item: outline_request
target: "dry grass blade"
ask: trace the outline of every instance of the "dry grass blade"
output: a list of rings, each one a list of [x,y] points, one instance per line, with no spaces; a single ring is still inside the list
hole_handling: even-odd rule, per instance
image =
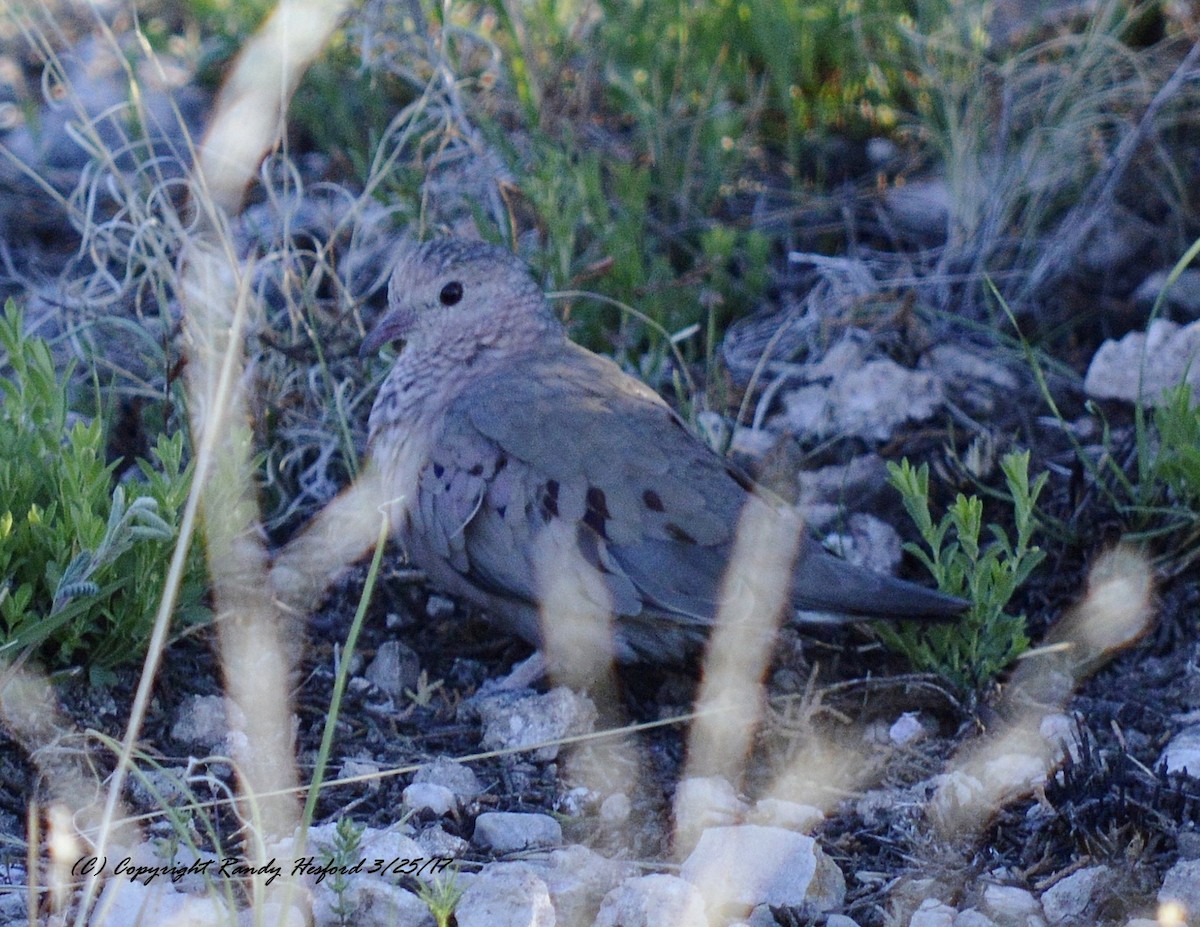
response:
[[[250,272],[236,263],[226,229],[227,216],[235,214],[264,154],[279,138],[288,101],[309,61],[320,51],[339,21],[343,3],[283,1],[240,57],[220,97],[195,170],[192,191],[203,232],[185,249],[180,280],[190,358],[187,381],[197,462],[193,491],[203,498],[207,544],[224,673],[245,815],[253,826],[246,839],[245,855],[253,868],[271,859],[273,842],[292,838],[300,819],[297,804],[291,797],[264,798],[296,785],[289,691],[292,662],[268,576],[268,557],[258,531],[243,375],[243,332],[251,309]],[[291,878],[271,885],[260,877],[252,882],[252,905],[258,910],[271,898],[288,906],[305,898]]]
[[[187,379],[196,455],[195,475],[168,584],[162,603],[96,841],[98,856],[106,855],[117,807],[162,653],[186,549],[190,543],[198,512],[202,505],[231,718],[238,735],[234,739],[245,817],[252,826],[246,836],[246,854],[252,866],[268,858],[270,841],[293,837],[299,810],[288,792],[296,783],[288,695],[290,665],[268,579],[266,552],[257,532],[258,514],[254,501],[243,383],[243,334],[252,308],[248,272],[236,263],[227,232],[227,217],[238,210],[246,186],[282,127],[282,112],[308,61],[319,51],[338,21],[341,4],[283,2],[243,54],[220,101],[193,175],[192,203],[202,221],[199,233],[185,243],[178,288],[186,309],[190,360]],[[287,900],[294,887],[287,879],[272,887],[255,878],[251,890],[253,905],[258,908],[270,897]],[[99,883],[93,876],[86,885],[78,917],[86,917]]]

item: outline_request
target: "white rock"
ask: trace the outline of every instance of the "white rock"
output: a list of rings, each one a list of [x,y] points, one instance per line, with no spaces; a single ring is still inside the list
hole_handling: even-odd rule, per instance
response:
[[[1194,397],[1200,381],[1200,363],[1196,362],[1200,353],[1200,321],[1182,327],[1165,319],[1155,319],[1149,326],[1147,333],[1133,332],[1118,340],[1105,341],[1093,357],[1085,377],[1084,390],[1089,397],[1100,399],[1119,399],[1132,402],[1140,395],[1142,404],[1158,405],[1163,391],[1186,380],[1191,387]]]
[[[333,890],[330,880],[325,880],[313,889],[313,914],[315,927],[339,927],[347,921],[336,909],[343,904],[351,913],[348,921],[358,927],[435,927],[435,920],[427,904],[416,895],[384,879],[371,875],[359,874],[347,877],[348,886],[340,899]]]
[[[919,719],[919,712],[905,712],[888,728],[888,738],[894,745],[903,745],[914,741],[924,736],[925,731]]]
[[[1167,873],[1157,897],[1159,905],[1171,903],[1181,905],[1187,913],[1200,912],[1200,860],[1188,860],[1176,863]]]
[[[857,503],[868,503],[886,489],[888,476],[885,462],[881,456],[872,453],[857,456],[845,464],[832,465],[812,470],[805,470],[798,475],[800,490],[799,505],[804,509],[807,519],[817,528],[822,527],[809,513],[812,507],[830,503],[835,517],[840,518],[844,510],[843,505],[848,500],[853,500]]]
[[[469,848],[469,841],[446,832],[440,825],[435,824],[419,833],[415,839],[423,854],[428,857],[459,857]]]
[[[730,924],[729,927],[778,927],[778,922],[775,917],[774,913],[770,906],[765,904],[754,906],[747,920]]]
[[[779,436],[765,429],[745,426],[736,426],[730,446],[730,451],[737,454],[742,454],[752,459],[757,459],[761,458],[775,447],[779,440]]]
[[[957,913],[956,909],[935,899],[928,899],[923,901],[917,910],[912,915],[909,922],[909,927],[952,927]]]
[[[557,846],[562,843],[562,828],[558,821],[549,815],[534,813],[504,812],[485,812],[476,818],[473,842],[481,848],[500,854],[516,852],[529,849]]]
[[[196,695],[185,699],[178,709],[171,733],[173,739],[192,746],[200,746],[213,753],[226,753],[228,728],[224,697],[214,695],[204,696]]]
[[[551,897],[558,920],[566,924],[586,924],[593,917],[599,902],[612,889],[623,881],[636,875],[636,868],[627,863],[610,860],[583,846],[573,845],[552,851],[542,860],[531,860],[517,865],[531,865],[546,885]]]
[[[454,910],[458,927],[555,927],[556,917],[548,890],[544,882],[525,867],[489,866],[471,880]]]
[[[987,793],[983,782],[978,778],[962,770],[956,770],[934,776],[932,782],[936,789],[932,801],[933,811],[940,816],[951,816],[959,810],[977,807],[987,799]]]
[[[740,821],[749,808],[748,804],[740,798],[731,784],[724,777],[693,777],[680,781],[677,786],[673,802],[673,809],[675,821],[675,842],[678,853],[687,852],[694,848],[704,831],[711,827],[732,825]]]
[[[830,914],[825,921],[825,927],[859,927],[856,921],[846,915],[838,914]]]
[[[630,864],[612,861],[583,846],[574,845],[545,853],[540,853],[518,861],[494,863],[487,868],[498,871],[519,870],[537,877],[547,888],[558,921],[567,924],[589,924],[603,897],[621,882],[637,875],[637,869]]]
[[[482,793],[482,787],[473,770],[468,766],[447,757],[439,757],[431,763],[424,766],[415,773],[413,783],[434,783],[449,789],[463,803],[469,802]]]
[[[1079,923],[1100,891],[1112,879],[1108,867],[1094,866],[1079,870],[1057,882],[1042,894],[1041,903],[1047,921],[1052,925]]]
[[[1182,730],[1171,739],[1160,758],[1160,762],[1164,762],[1167,773],[1183,773],[1193,778],[1200,779],[1200,725],[1193,725]]]
[[[714,827],[704,832],[696,847],[683,863],[681,875],[706,894],[709,906],[725,903],[752,905],[761,904],[796,906],[804,903],[820,912],[839,906],[845,895],[845,881],[840,871],[823,853],[813,838],[780,828],[749,825],[731,827]]]
[[[970,391],[982,384],[989,385],[1004,394],[1009,394],[1018,387],[1020,382],[1010,369],[998,363],[982,350],[976,350],[952,343],[943,343],[932,346],[922,357],[922,366],[927,365],[945,381],[953,387],[957,393],[961,390]]]
[[[632,802],[625,793],[615,793],[605,798],[601,804],[599,811],[599,815],[601,822],[608,826],[617,826],[624,823],[629,819],[632,809]]]
[[[421,848],[405,831],[406,825],[396,824],[380,829],[366,828],[359,843],[363,856],[371,860],[380,859],[387,861],[394,859],[412,859],[422,857]]]
[[[415,812],[428,811],[438,816],[445,816],[457,807],[457,800],[453,791],[442,785],[431,782],[414,782],[405,788],[402,793],[402,799],[405,806]]]
[[[893,573],[899,565],[902,557],[902,544],[899,534],[892,526],[874,516],[864,513],[853,513],[843,522],[848,531],[827,535],[823,540],[823,545],[856,565],[863,566],[875,572]]]
[[[268,901],[258,910],[247,908],[238,911],[236,922],[238,927],[259,927],[263,924],[269,924],[273,927],[309,927],[306,911],[302,909],[298,903],[294,903],[286,909],[278,902]],[[186,927],[193,927],[192,922],[186,921],[179,922]],[[169,927],[176,927],[177,922],[171,921]],[[397,927],[408,927],[408,925],[401,924]]]
[[[524,690],[513,692],[498,692],[479,699],[475,703],[483,725],[482,747],[489,750],[516,750],[537,748],[534,752],[535,759],[547,762],[554,760],[558,753],[557,740],[574,735],[588,733],[593,729],[597,713],[594,705],[588,698],[565,687],[558,687],[544,694]]]
[[[898,426],[911,421],[922,421],[933,416],[944,401],[942,381],[929,371],[910,370],[889,359],[864,360],[863,350],[847,340],[833,346],[819,364],[813,366],[808,373],[811,380],[817,380],[828,367],[827,382],[814,382],[783,395],[787,429],[798,434],[818,437],[851,436],[872,440],[887,440]]]
[[[975,908],[970,908],[958,913],[954,919],[953,927],[997,927],[994,921]]]
[[[148,885],[123,878],[112,878],[106,883],[89,923],[89,927],[123,927],[134,924],[178,924],[190,927],[228,927],[233,915],[219,898],[208,896],[196,897],[178,892],[170,883],[156,881]]]
[[[653,874],[627,880],[609,892],[604,898],[593,927],[659,927],[664,924],[673,927],[707,927],[708,922],[702,895],[692,884],[676,876],[661,874]]]
[[[593,809],[599,800],[599,795],[596,791],[585,786],[575,786],[558,795],[555,801],[553,810],[569,817],[580,817],[589,813],[589,809]]]
[[[981,908],[999,927],[1039,927],[1045,923],[1041,904],[1029,891],[1017,886],[1007,886],[991,884],[984,889]]]

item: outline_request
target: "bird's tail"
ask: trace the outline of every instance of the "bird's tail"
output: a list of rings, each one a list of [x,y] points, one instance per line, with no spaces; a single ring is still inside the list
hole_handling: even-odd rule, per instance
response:
[[[838,623],[873,618],[925,621],[949,621],[958,617],[971,605],[968,601],[853,565],[824,551],[814,540],[803,544],[795,570],[793,588],[793,603],[799,614],[799,620],[811,623]]]

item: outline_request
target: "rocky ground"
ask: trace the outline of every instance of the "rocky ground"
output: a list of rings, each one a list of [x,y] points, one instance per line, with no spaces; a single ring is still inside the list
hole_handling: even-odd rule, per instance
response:
[[[354,654],[343,649],[367,571],[357,566],[314,611],[296,699],[301,775],[310,776],[327,722],[338,668],[349,659],[349,681],[337,718],[330,777],[315,809],[313,864],[421,860],[421,865],[311,880],[318,924],[434,924],[431,908],[452,907],[459,926],[715,924],[950,927],[1178,923],[1178,910],[1200,912],[1200,641],[1192,532],[1186,524],[1145,543],[1157,569],[1149,630],[1023,703],[1032,690],[1006,677],[967,694],[884,648],[871,627],[781,631],[746,763],[690,747],[699,668],[622,667],[613,691],[582,693],[544,683],[497,692],[492,686],[530,650],[428,587],[390,551]],[[1063,237],[1086,215],[1102,214],[1104,230],[1082,236],[1066,270],[1038,260],[1016,324],[1055,345],[1055,356],[1024,353],[1007,327],[920,313],[913,306],[957,285],[946,253],[954,187],[938,164],[902,169],[903,151],[882,138],[863,148],[866,174],[774,229],[769,303],[731,327],[721,345],[724,374],[696,365],[714,402],[696,417],[698,428],[803,510],[811,528],[849,557],[921,579],[900,543],[916,537],[886,476],[884,460],[931,461],[936,508],[962,493],[1002,486],[996,464],[1003,451],[1026,445],[1049,480],[1038,505],[1046,560],[1009,605],[1038,644],[1086,592],[1088,570],[1128,529],[1128,514],[1113,503],[1111,472],[1083,464],[1110,460],[1128,476],[1138,467],[1133,399],[1196,377],[1200,271],[1186,270],[1150,317],[1195,212],[1171,214],[1136,187],[1155,173],[1129,154],[1115,193],[1090,190],[1065,212]],[[357,390],[348,426],[359,449],[377,370],[359,365],[356,341],[382,308],[383,274],[397,239],[395,210],[328,184],[336,169],[319,151],[293,152],[298,185],[284,198],[259,190],[233,229],[239,254],[274,254],[285,238],[334,243],[336,286],[312,323],[321,348],[292,335],[287,278],[329,268],[297,251],[293,263],[262,261],[254,281],[267,310],[250,343],[264,394],[257,434],[284,447],[264,465],[267,532],[279,543],[347,480],[328,396],[304,392],[318,366]],[[95,160],[73,140],[73,110],[30,100],[37,57],[16,42],[6,59],[25,81],[8,105],[40,106],[40,119],[13,119],[3,141],[13,156],[0,169],[4,291],[27,303],[30,329],[53,339],[64,362],[76,350],[155,383],[171,374],[148,369],[108,319],[134,317],[166,345],[165,370],[180,359],[175,301],[152,311],[144,291],[113,284],[112,267],[136,265],[137,247],[105,208],[72,223],[47,190],[85,201]],[[221,681],[210,629],[181,635],[169,646],[139,743],[145,755],[126,800],[146,820],[138,864],[185,866],[238,853],[239,823],[227,805],[188,811],[188,802],[222,800],[234,786]],[[108,882],[109,924],[158,923],[186,911],[194,923],[218,923],[238,906],[242,883],[193,872],[177,881]],[[2,922],[25,918],[30,801],[51,791],[27,745],[1,739]],[[55,677],[62,713],[101,772],[112,766],[102,739],[123,737],[139,670],[125,667],[103,688],[76,671]],[[212,94],[171,69],[147,78],[144,103],[174,128],[154,138],[168,176],[186,131],[198,135]],[[431,224],[460,229],[464,201],[486,201],[499,155],[485,147],[449,167],[430,168]],[[84,112],[96,114],[126,99],[125,71],[102,37],[81,24],[70,42]],[[115,453],[144,446],[146,423],[135,414]],[[1194,166],[1200,146],[1185,128],[1155,141],[1179,145]],[[851,245],[831,256],[822,236],[833,220]],[[760,166],[761,212],[779,206]],[[458,872],[440,902],[431,875]],[[1197,71],[1176,47],[1164,73],[1182,61],[1193,85]],[[114,176],[144,176],[117,157]],[[276,856],[290,869],[296,848],[283,845]],[[671,394],[669,365],[655,384]],[[1070,318],[1070,337],[1048,338]],[[896,181],[873,190],[872,173]]]

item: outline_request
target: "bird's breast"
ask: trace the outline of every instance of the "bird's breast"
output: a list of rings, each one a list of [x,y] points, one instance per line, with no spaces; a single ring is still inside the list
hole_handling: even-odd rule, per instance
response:
[[[408,522],[407,513],[415,506],[420,474],[429,461],[432,445],[429,427],[417,420],[409,424],[395,423],[373,436],[370,453],[373,464],[380,476],[380,483],[390,495],[389,501],[393,508],[392,522],[394,531]]]

